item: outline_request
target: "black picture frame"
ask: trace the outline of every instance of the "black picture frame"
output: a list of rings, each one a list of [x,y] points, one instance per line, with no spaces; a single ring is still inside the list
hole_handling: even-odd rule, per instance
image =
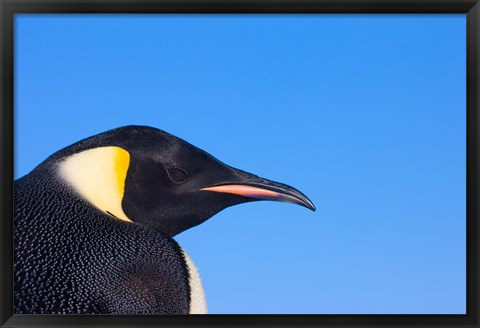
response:
[[[478,172],[479,164],[479,133],[480,87],[479,83],[480,69],[480,4],[478,0],[301,0],[233,0],[145,0],[141,1],[129,0],[118,1],[100,0],[67,1],[61,0],[31,1],[0,0],[1,22],[1,103],[0,178],[1,240],[0,247],[1,265],[0,276],[1,290],[0,327],[28,327],[32,326],[57,327],[101,327],[105,326],[134,327],[185,327],[199,325],[207,326],[266,327],[271,326],[372,327],[480,327],[479,314],[479,235],[479,216],[478,205],[480,201],[478,189],[480,184]],[[393,13],[397,14],[432,13],[465,13],[467,17],[466,45],[467,53],[467,119],[466,124],[467,168],[467,232],[467,303],[466,315],[234,315],[142,316],[86,315],[13,315],[13,158],[14,130],[13,118],[14,40],[14,15],[20,13],[301,13]]]

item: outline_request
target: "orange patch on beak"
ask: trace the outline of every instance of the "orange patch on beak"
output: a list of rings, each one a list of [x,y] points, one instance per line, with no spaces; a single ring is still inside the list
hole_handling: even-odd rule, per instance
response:
[[[276,192],[269,190],[261,188],[245,185],[237,185],[231,184],[233,185],[224,185],[202,188],[202,190],[225,193],[235,194],[247,197],[262,199],[275,199],[279,198],[280,194]]]

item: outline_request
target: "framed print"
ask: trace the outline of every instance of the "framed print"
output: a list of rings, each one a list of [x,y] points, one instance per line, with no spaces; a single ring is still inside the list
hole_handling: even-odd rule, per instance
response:
[[[478,327],[478,219],[479,1],[238,1],[26,1],[2,0],[1,131],[1,205],[2,214],[1,327],[52,326],[281,326]]]

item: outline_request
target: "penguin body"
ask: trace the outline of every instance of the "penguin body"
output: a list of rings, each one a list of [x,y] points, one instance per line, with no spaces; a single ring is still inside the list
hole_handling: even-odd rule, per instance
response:
[[[190,314],[190,295],[192,291],[189,284],[190,274],[182,248],[171,238],[160,231],[125,222],[107,215],[100,215],[96,209],[85,205],[83,199],[57,181],[48,181],[49,174],[41,174],[37,177],[28,176],[16,182],[15,189],[15,293],[15,313],[63,313],[160,314]],[[29,208],[28,213],[21,209]],[[66,208],[65,199],[69,200]],[[30,185],[34,180],[35,186]]]
[[[87,139],[57,152],[27,175],[15,181],[14,240],[14,310],[16,314],[36,313],[63,314],[175,314],[206,313],[206,303],[199,274],[191,259],[172,237],[178,233],[201,223],[225,207],[260,199],[270,199],[294,202],[313,209],[313,204],[302,194],[290,187],[265,180],[225,165],[206,153],[183,141],[160,130],[147,127],[131,126],[110,131]]]

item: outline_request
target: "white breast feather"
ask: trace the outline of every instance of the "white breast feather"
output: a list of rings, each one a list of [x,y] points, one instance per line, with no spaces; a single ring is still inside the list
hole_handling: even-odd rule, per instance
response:
[[[187,253],[182,248],[182,251],[185,257],[189,273],[190,297],[190,314],[207,314],[207,307],[205,295],[203,287],[199,272],[195,265]]]

